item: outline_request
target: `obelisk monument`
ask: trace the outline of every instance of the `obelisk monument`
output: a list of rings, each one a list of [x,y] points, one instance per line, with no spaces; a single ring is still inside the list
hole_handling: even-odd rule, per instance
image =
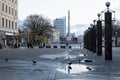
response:
[[[67,41],[70,41],[71,40],[70,27],[70,10],[68,10],[68,30],[67,37]]]

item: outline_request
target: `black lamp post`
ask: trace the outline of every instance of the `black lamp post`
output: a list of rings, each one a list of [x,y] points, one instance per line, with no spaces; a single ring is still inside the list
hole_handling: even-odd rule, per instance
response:
[[[102,55],[102,24],[100,18],[100,13],[96,16],[98,16],[97,25],[97,55]]]
[[[106,7],[108,8],[103,11],[100,13],[104,13],[105,17],[104,20],[101,20],[105,22],[105,32],[104,30],[105,34],[105,60],[112,60],[112,21],[115,21],[115,11],[114,11],[109,8],[110,4],[110,2],[106,2]],[[112,13],[114,13],[114,20],[112,20]],[[102,18],[102,17],[101,16],[101,18]]]
[[[87,46],[88,44],[88,50],[93,51],[93,46],[92,33],[92,25],[91,23],[91,27],[88,28],[88,32],[87,37],[88,35],[88,41],[87,39],[88,42]]]
[[[87,29],[84,33],[84,37],[83,35],[84,39],[83,37],[84,41],[83,39],[84,43],[84,48],[87,49],[86,40],[86,35],[87,37],[86,33],[87,35]]]
[[[85,35],[85,45],[86,49],[90,50],[90,43],[89,34],[88,36],[89,32],[89,29],[87,29]]]
[[[105,13],[105,60],[112,60],[112,14],[109,9],[110,3],[111,2],[107,2],[106,4],[107,8],[107,11]]]
[[[93,41],[92,39],[93,43],[93,53],[96,53],[96,23],[95,25],[96,20],[93,20],[94,26],[93,24],[92,33]]]

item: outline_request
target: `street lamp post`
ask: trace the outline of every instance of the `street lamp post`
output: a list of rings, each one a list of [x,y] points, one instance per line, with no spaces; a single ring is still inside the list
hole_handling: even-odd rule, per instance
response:
[[[88,49],[87,42],[88,38],[87,40],[87,35],[88,31],[87,29],[84,33],[84,48],[87,49]]]
[[[109,9],[110,3],[108,2],[106,3],[107,9],[107,11],[105,13],[105,60],[112,60],[112,14]]]
[[[102,23],[100,19],[100,14],[98,14],[97,29],[97,55],[102,55]]]
[[[85,48],[89,50],[90,50],[90,35],[89,37],[90,32],[90,28],[88,28],[84,33],[84,48]]]
[[[105,18],[106,19],[102,20],[102,16],[101,15],[101,20],[104,21],[105,23],[105,60],[112,60],[112,22],[113,20],[115,23],[115,11],[114,11],[109,8],[110,4],[110,2],[106,2],[106,7],[108,8],[103,11],[100,13],[104,13],[105,17]],[[114,13],[114,17],[112,21],[112,14],[113,13]]]
[[[92,33],[93,33],[92,37],[93,35],[93,53],[96,53],[96,23],[95,25],[96,20],[93,20],[94,24],[93,27],[92,31],[93,29]]]
[[[92,51],[94,49],[92,48],[93,46],[92,34],[92,27],[90,27],[88,29],[88,35],[87,33],[88,41],[87,39],[88,43],[87,46],[88,44],[88,50]],[[92,26],[92,24],[90,25]]]

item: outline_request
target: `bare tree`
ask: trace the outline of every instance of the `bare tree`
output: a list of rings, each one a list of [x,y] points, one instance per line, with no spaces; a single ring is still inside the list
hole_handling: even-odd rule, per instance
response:
[[[38,36],[42,36],[47,37],[48,33],[51,31],[51,27],[49,26],[51,26],[50,21],[49,19],[44,17],[41,15],[31,15],[29,16],[25,19],[24,24],[26,26],[32,37]]]
[[[51,26],[50,21],[50,20],[46,18],[41,15],[32,15],[28,16],[25,20],[24,25],[30,29],[30,30],[33,34],[42,36],[47,34],[50,30],[50,24]]]

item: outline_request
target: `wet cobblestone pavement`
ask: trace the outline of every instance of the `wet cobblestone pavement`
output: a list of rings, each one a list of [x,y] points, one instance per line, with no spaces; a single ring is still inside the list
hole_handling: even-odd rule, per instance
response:
[[[105,61],[104,59],[104,54],[103,55],[103,56],[97,56],[97,54],[95,53],[93,53],[85,49],[47,49],[45,48],[41,49],[35,48],[37,49],[4,49],[0,50],[0,80],[120,80],[120,49],[118,46],[117,48],[113,48],[113,60],[111,61]],[[68,63],[72,62],[71,67],[73,68],[70,70],[70,74],[68,74]],[[36,64],[33,64],[33,60],[37,61],[36,62]],[[103,48],[103,54],[104,52],[104,50]],[[7,60],[4,59],[9,59]]]

